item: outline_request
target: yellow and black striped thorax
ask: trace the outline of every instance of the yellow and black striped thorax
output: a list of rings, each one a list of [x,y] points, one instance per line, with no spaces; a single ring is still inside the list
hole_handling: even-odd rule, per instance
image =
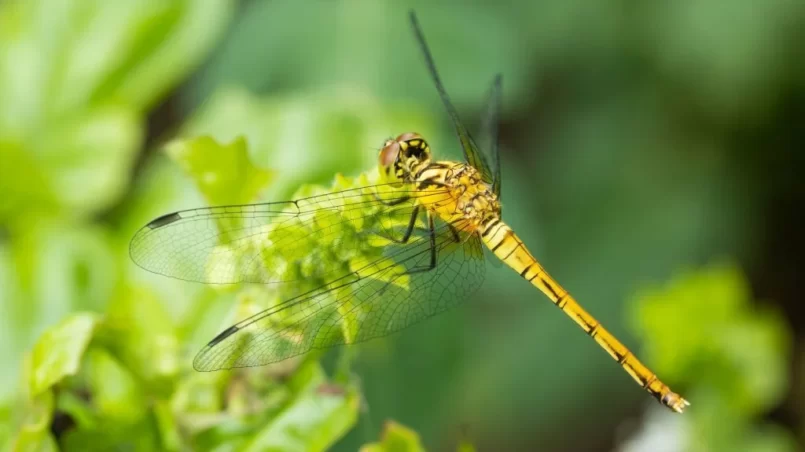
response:
[[[486,230],[486,226],[500,219],[500,202],[489,184],[481,180],[480,173],[469,164],[447,161],[431,162],[415,174],[415,186],[419,197],[427,208],[438,215],[441,219],[454,225],[457,229],[470,233],[480,233]]]
[[[387,140],[379,154],[380,172],[386,179],[412,184],[416,188],[417,196],[425,207],[446,222],[453,224],[459,230],[470,233],[481,233],[487,230],[487,226],[500,219],[500,203],[490,184],[483,181],[479,172],[472,166],[464,163],[445,161],[432,162],[429,144],[418,134],[414,133],[404,133],[393,139]]]

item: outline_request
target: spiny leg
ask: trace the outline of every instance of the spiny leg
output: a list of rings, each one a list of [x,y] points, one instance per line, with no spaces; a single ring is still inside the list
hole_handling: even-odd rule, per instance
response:
[[[426,267],[415,267],[407,271],[406,274],[412,274],[430,271],[436,267],[437,263],[437,257],[436,236],[433,215],[429,212],[426,213],[428,221],[428,226],[430,237],[429,236],[430,244],[430,264]]]
[[[453,236],[455,243],[461,243],[461,240],[459,232],[452,224],[448,224],[448,226]]]
[[[416,266],[404,272],[394,275],[380,290],[381,295],[396,281],[396,279],[405,275],[409,275],[431,271],[436,268],[437,258],[436,236],[433,216],[427,212],[429,235],[429,244],[430,262],[428,266]]]
[[[377,233],[378,235],[396,243],[407,243],[414,230],[419,211],[419,205],[415,205],[409,223],[402,239],[396,239],[390,235]],[[413,199],[409,196],[402,197],[391,201],[387,201],[378,196],[377,192],[373,192],[374,198],[379,202],[387,206],[396,206]]]
[[[396,239],[390,235],[380,234],[379,235],[393,242],[403,244],[408,242],[415,228],[416,222],[418,218],[420,206],[416,205],[413,210],[404,234],[402,239]]]
[[[401,204],[405,202],[410,201],[411,197],[410,196],[406,196],[395,199],[391,201],[387,201],[383,199],[378,195],[376,191],[373,191],[373,195],[376,200],[383,204],[387,206],[395,206]]]

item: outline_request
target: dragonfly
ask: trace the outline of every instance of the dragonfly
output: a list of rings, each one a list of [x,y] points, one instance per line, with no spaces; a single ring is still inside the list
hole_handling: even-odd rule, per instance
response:
[[[287,201],[210,207],[182,210],[158,217],[137,231],[130,244],[130,256],[136,264],[148,271],[184,280],[212,284],[296,284],[307,288],[221,331],[196,355],[193,365],[199,372],[266,365],[318,349],[361,342],[387,335],[460,305],[482,285],[485,266],[484,247],[543,293],[605,351],[644,389],[663,405],[680,414],[690,403],[671,389],[552,278],[502,218],[498,126],[502,89],[502,75],[495,76],[488,94],[481,129],[485,153],[462,122],[445,89],[414,11],[409,13],[411,27],[432,82],[451,121],[464,156],[465,162],[433,160],[428,142],[417,133],[407,132],[385,141],[378,155],[378,181],[364,186]],[[309,249],[311,240],[328,240],[342,244],[340,253]],[[303,271],[307,264],[334,260],[334,265],[319,265],[314,273]]]

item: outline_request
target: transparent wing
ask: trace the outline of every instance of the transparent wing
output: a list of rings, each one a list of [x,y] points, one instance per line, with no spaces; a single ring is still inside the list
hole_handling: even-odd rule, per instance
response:
[[[492,185],[494,193],[499,196],[501,187],[501,171],[499,157],[499,119],[502,91],[502,74],[497,74],[487,95],[484,114],[481,126],[481,143],[483,148],[487,150],[491,158],[491,168],[493,172],[493,181]]]
[[[438,73],[432,56],[418,22],[415,14],[412,10],[410,13],[410,20],[416,38],[424,57],[426,65],[439,94],[445,108],[453,124],[464,153],[465,158],[469,164],[480,172],[482,180],[490,184],[494,184],[494,176],[489,164],[484,156],[480,151],[475,141],[460,119],[442,83]]]
[[[384,256],[360,266],[351,273],[311,291],[289,299],[225,330],[200,351],[194,361],[194,367],[200,371],[257,366],[279,361],[315,349],[321,349],[337,345],[357,343],[392,333],[460,304],[483,283],[484,271],[482,247],[477,236],[468,236],[443,223],[434,227],[434,234],[422,230],[407,243],[390,245],[385,248]],[[435,267],[431,262],[435,252]]]
[[[413,200],[414,190],[409,187],[396,188],[391,185],[375,185],[319,195],[287,202],[268,203],[201,208],[176,212],[157,218],[139,230],[130,243],[130,255],[135,263],[148,271],[184,280],[215,284],[229,284],[246,282],[266,284],[320,278],[327,281],[351,272],[342,264],[367,245],[367,241],[381,237],[399,237],[400,229],[407,225],[416,205],[442,201],[451,196],[446,192],[433,191],[426,199]]]

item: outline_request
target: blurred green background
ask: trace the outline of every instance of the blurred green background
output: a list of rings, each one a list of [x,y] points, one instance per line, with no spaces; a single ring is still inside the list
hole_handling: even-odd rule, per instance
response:
[[[0,360],[0,441],[7,450],[416,450],[667,451],[795,451],[805,445],[805,314],[801,301],[805,141],[805,2],[790,0],[682,0],[674,2],[556,0],[488,2],[149,0],[0,0]],[[415,8],[449,92],[468,125],[478,126],[485,92],[495,72],[504,74],[504,101],[501,125],[504,216],[549,271],[692,406],[682,417],[664,410],[538,292],[506,267],[488,266],[484,288],[462,307],[380,340],[264,368],[202,375],[191,370],[192,356],[221,328],[254,307],[264,288],[216,289],[149,274],[130,262],[127,243],[138,227],[171,210],[203,206],[210,197],[209,174],[228,182],[216,188],[225,199],[285,200],[305,182],[331,186],[336,172],[351,176],[374,170],[378,149],[385,138],[414,129],[428,137],[437,156],[459,158],[459,149],[411,35],[407,9]],[[244,189],[236,182],[256,173],[260,184]]]

